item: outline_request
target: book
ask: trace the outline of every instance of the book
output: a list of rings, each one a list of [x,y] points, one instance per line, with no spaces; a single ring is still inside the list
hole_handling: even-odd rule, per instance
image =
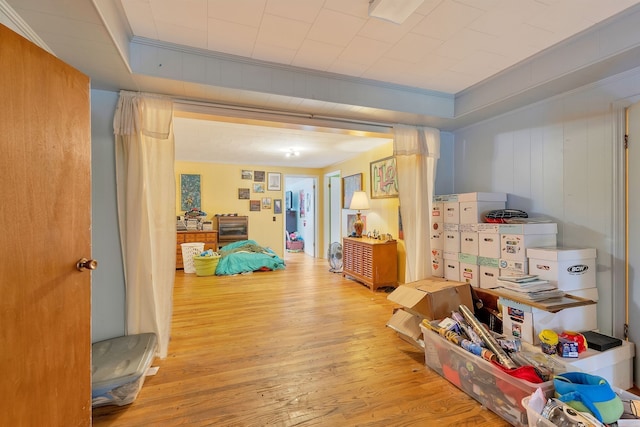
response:
[[[587,341],[588,348],[593,349],[597,351],[605,351],[609,349],[617,347],[622,345],[622,340],[617,338],[608,336],[597,332],[591,331],[587,331],[581,333]]]

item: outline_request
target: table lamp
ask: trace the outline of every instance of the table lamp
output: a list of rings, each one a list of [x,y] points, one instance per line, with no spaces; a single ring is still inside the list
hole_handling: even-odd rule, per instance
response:
[[[365,191],[355,191],[353,194],[349,208],[349,209],[354,210],[358,210],[356,220],[353,225],[355,232],[355,237],[361,237],[363,232],[364,224],[361,218],[360,210],[364,210],[369,209],[369,202]]]

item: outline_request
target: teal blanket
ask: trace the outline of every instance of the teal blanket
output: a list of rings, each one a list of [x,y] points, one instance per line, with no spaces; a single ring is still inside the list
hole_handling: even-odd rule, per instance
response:
[[[219,251],[221,258],[216,268],[215,275],[231,275],[267,269],[270,270],[284,269],[285,265],[284,260],[276,255],[271,249],[258,245],[254,240],[243,240],[226,245]]]

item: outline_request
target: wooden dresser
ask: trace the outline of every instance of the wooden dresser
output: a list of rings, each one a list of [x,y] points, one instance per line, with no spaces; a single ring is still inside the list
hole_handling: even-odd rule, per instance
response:
[[[218,231],[177,231],[176,258],[176,269],[180,269],[184,268],[183,264],[181,243],[201,242],[204,243],[204,250],[211,249],[217,252],[218,248]]]
[[[345,237],[343,240],[343,276],[348,276],[367,285],[373,291],[380,287],[387,286],[397,287],[397,277],[398,273],[397,264],[397,241],[382,241],[365,237],[357,238]]]

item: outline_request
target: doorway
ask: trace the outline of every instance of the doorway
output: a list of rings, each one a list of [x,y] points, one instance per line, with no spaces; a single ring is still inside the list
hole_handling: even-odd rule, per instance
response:
[[[316,245],[317,237],[317,195],[316,191],[317,185],[317,179],[314,177],[300,176],[284,176],[285,185],[284,189],[286,210],[285,214],[286,248],[286,252],[302,252],[313,257],[317,257]]]

